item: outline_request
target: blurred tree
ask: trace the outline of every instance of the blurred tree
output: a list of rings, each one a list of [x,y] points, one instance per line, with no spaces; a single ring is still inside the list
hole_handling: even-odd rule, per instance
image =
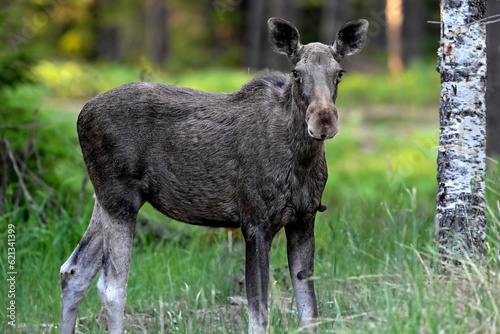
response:
[[[389,72],[393,75],[397,75],[401,73],[403,69],[402,50],[402,29],[403,19],[402,0],[386,0],[386,7],[385,12],[387,25],[386,30],[388,45],[388,66]]]
[[[168,14],[165,0],[146,0],[145,20],[146,30],[146,53],[149,59],[159,66],[164,64],[168,54],[168,37],[167,30]]]
[[[335,38],[336,34],[339,30],[341,26],[351,20],[351,1],[347,0],[323,0],[322,3],[321,17],[320,28],[320,34],[321,42],[329,44],[332,44]]]
[[[387,52],[387,36],[385,32],[387,25],[385,13],[386,4],[386,0],[369,0],[368,5],[366,0],[360,1],[358,0],[355,4],[356,17],[360,16],[366,18],[370,23],[368,35],[369,39],[368,42],[370,49],[385,53]]]
[[[261,56],[263,53],[264,43],[265,37],[264,39],[263,25],[265,24],[266,10],[266,0],[254,0],[249,2],[247,25],[247,43],[248,45],[246,55],[248,60],[247,63],[249,68],[254,70],[264,68],[264,62]]]
[[[269,6],[269,13],[268,18],[273,17],[279,17],[287,20],[300,29],[301,25],[301,6],[302,0],[273,0],[268,2]],[[269,45],[268,40],[268,35],[267,18],[264,26],[265,42],[264,67],[270,68],[283,71],[288,71],[291,65],[285,57],[274,52]]]
[[[486,17],[486,0],[467,0],[458,2],[454,0],[441,0],[441,42],[438,53],[438,68],[441,78],[440,136],[437,163],[437,195],[436,226],[434,241],[446,262],[452,262],[454,256],[477,259],[485,253],[486,223],[485,208],[486,118],[486,24],[480,21]]]
[[[273,52],[268,43],[268,33],[267,20],[271,17],[279,17],[288,20],[300,30],[300,7],[303,0],[292,0],[288,1],[282,0],[272,0],[268,1],[262,0],[253,0],[248,2],[247,15],[247,49],[246,54],[248,67],[253,70],[259,70],[266,67],[283,70],[288,69],[290,66],[286,57],[283,57]]]
[[[370,65],[377,66],[387,55],[388,45],[385,31],[389,21],[386,17],[385,10],[387,1],[402,1],[398,0],[194,0],[140,0],[123,0],[118,2],[109,0],[90,0],[44,1],[27,0],[20,2],[30,9],[17,16],[25,20],[35,17],[10,37],[18,45],[27,46],[27,50],[36,52],[41,57],[73,57],[90,60],[104,60],[137,63],[145,55],[155,64],[165,64],[171,71],[179,71],[186,68],[208,66],[247,66],[255,71],[267,67],[288,71],[290,65],[286,59],[272,52],[267,41],[267,19],[272,16],[284,17],[299,28],[304,43],[315,41],[331,42],[339,26],[352,19],[362,17],[370,21],[368,48],[372,49]],[[434,48],[438,26],[426,25],[422,15],[426,15],[434,6],[435,0],[405,0],[402,4],[406,20],[403,20],[403,47],[405,60],[422,53],[423,48]]]
[[[486,101],[487,111],[487,155],[496,159],[500,154],[500,23],[496,23],[487,25],[487,42],[488,46],[487,50],[488,58],[488,92]],[[500,14],[500,1],[494,0],[488,0],[488,16],[491,16]]]
[[[426,2],[419,0],[407,0],[403,2],[403,16],[404,18],[402,28],[402,55],[404,64],[407,65],[416,60],[422,57],[424,52],[423,37],[426,24],[426,20],[423,15],[428,12],[426,10]]]
[[[121,31],[117,24],[111,24],[105,21],[104,15],[112,10],[113,2],[106,0],[94,0],[90,5],[88,10],[89,18],[88,22],[93,38],[93,46],[87,58],[90,60],[97,60],[120,61],[120,47]]]

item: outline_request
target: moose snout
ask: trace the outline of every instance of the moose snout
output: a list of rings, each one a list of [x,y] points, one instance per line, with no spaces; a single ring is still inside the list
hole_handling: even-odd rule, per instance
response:
[[[308,109],[308,117],[307,121],[308,129],[308,133],[312,138],[320,140],[330,139],[334,137],[337,133],[339,129],[338,123],[337,110],[335,106],[331,102],[325,106],[327,107],[320,108],[316,108],[312,104]]]
[[[323,132],[318,134],[314,133],[309,127],[308,131],[309,135],[313,138],[318,140],[322,140],[331,139],[337,134],[338,130],[332,133]]]

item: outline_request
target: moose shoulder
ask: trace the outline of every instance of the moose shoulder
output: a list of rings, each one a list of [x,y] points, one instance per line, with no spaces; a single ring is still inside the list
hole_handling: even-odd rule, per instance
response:
[[[275,18],[269,20],[270,43],[274,50],[287,55],[294,67],[290,74],[266,71],[235,92],[228,94],[211,93],[156,83],[130,83],[101,94],[86,104],[79,116],[77,127],[82,153],[95,191],[96,201],[91,221],[83,239],[61,269],[62,297],[62,333],[73,333],[79,306],[94,276],[101,270],[98,289],[111,333],[121,333],[133,235],[138,210],[147,201],[167,216],[186,223],[217,227],[241,228],[246,242],[246,284],[249,318],[249,333],[267,332],[267,309],[269,270],[269,251],[273,237],[283,226],[286,232],[289,267],[301,322],[316,331],[317,308],[313,282],[308,279],[314,271],[314,221],[317,210],[322,210],[321,197],[327,178],[327,168],[324,153],[324,140],[335,136],[338,131],[338,117],[336,105],[337,87],[343,72],[338,62],[345,56],[359,52],[366,41],[367,20],[349,22],[339,32],[333,46],[316,43],[302,45],[296,28],[287,21]]]

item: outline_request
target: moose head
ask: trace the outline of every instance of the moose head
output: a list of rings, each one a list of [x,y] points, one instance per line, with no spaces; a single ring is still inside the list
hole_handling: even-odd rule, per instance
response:
[[[344,72],[339,63],[344,57],[358,53],[365,45],[368,25],[368,21],[361,19],[352,21],[344,25],[339,31],[332,45],[327,45],[320,43],[301,44],[298,30],[288,21],[278,18],[272,18],[268,20],[270,45],[277,52],[287,55],[294,67],[291,71],[293,78],[292,94],[294,103],[304,114],[308,129],[309,135],[315,139],[321,140],[333,138],[339,130],[337,109],[335,105],[339,84]]]

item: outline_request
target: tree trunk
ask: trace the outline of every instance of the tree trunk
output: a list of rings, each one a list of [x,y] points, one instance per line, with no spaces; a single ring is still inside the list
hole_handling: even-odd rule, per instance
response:
[[[145,17],[146,33],[146,53],[149,59],[157,66],[162,66],[166,59],[168,51],[167,20],[167,8],[164,0],[147,0],[146,3]]]
[[[386,4],[386,0],[372,0],[371,10],[365,14],[369,20],[370,24],[368,32],[368,37],[367,44],[369,44],[370,49],[377,52],[387,52],[387,35],[385,32],[387,25],[387,21],[385,12]],[[359,11],[354,4],[354,11],[358,12]]]
[[[441,78],[440,135],[437,163],[437,199],[436,228],[434,240],[445,260],[449,262],[453,256],[463,256],[478,259],[485,251],[485,231],[486,227],[485,206],[486,114],[486,28],[484,23],[476,22],[486,17],[486,0],[441,0],[441,42],[438,51],[438,68]]]
[[[248,67],[252,70],[260,70],[263,66],[263,61],[262,56],[264,48],[264,41],[267,41],[264,29],[267,33],[267,26],[265,18],[266,2],[265,0],[256,0],[249,2],[249,6],[247,24],[247,35],[248,39],[247,60]]]
[[[405,66],[407,66],[422,57],[424,50],[423,39],[426,19],[424,15],[426,9],[424,3],[420,0],[408,0],[403,2],[403,18],[404,16],[402,31],[403,62]]]
[[[121,57],[120,46],[121,37],[120,28],[115,25],[106,24],[102,14],[110,10],[112,3],[109,1],[96,1],[91,4],[89,9],[90,23],[90,29],[92,32],[94,39],[94,43],[91,51],[87,58],[91,61],[102,60],[115,61],[119,61]]]
[[[487,146],[487,155],[497,160],[500,153],[500,63],[499,59],[500,49],[500,23],[496,23],[487,25],[488,49],[488,83],[487,106],[487,135],[488,139]],[[500,13],[500,1],[492,0],[488,0],[488,17]]]
[[[301,17],[299,8],[300,6],[301,0],[271,0],[267,2],[267,18],[272,17],[278,17],[287,20],[300,30],[301,26],[300,23]],[[264,31],[264,55],[262,64],[262,67],[266,67],[272,69],[286,72],[290,70],[291,66],[287,58],[273,51],[268,42],[268,30],[267,23],[264,23],[263,27]]]
[[[403,69],[402,50],[402,27],[403,21],[402,0],[387,0],[386,5],[386,10],[385,10],[387,25],[386,30],[388,46],[388,66],[389,72],[393,75],[397,75],[401,73]]]
[[[332,44],[335,39],[337,33],[342,26],[346,23],[351,20],[350,1],[346,0],[322,0],[323,6],[321,13],[320,32],[320,41],[326,44]]]

